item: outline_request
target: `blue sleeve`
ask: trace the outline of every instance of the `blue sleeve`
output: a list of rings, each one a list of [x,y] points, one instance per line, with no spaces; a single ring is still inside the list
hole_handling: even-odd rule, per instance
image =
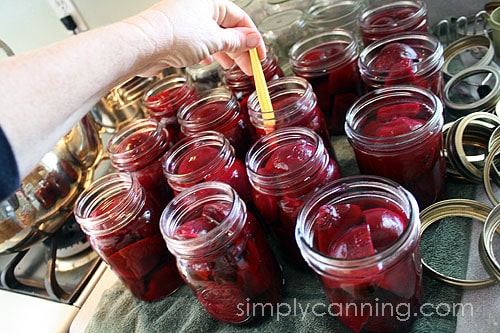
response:
[[[3,201],[16,191],[20,186],[20,178],[16,160],[11,147],[1,127],[0,128],[0,201]]]

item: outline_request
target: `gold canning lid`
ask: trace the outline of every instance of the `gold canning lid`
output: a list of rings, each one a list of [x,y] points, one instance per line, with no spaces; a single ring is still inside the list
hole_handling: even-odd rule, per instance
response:
[[[495,232],[500,233],[500,205],[498,205],[492,209],[485,222],[479,241],[480,257],[483,264],[488,273],[499,281],[500,281],[500,265],[497,260],[493,248],[493,240]]]
[[[500,182],[500,174],[496,164],[495,158],[500,152],[500,142],[499,133],[496,129],[491,137],[488,154],[485,160],[483,171],[483,182],[484,188],[489,199],[494,206],[499,205],[500,201],[496,196],[491,183],[492,178],[498,185]],[[492,168],[495,174],[491,175],[491,172]]]
[[[472,183],[481,183],[483,179],[483,169],[485,157],[490,139],[493,132],[500,124],[500,118],[493,114],[485,112],[476,112],[455,120],[444,132],[445,150],[445,155],[449,164],[448,170],[450,169]]]
[[[468,199],[448,199],[436,203],[422,210],[420,214],[421,224],[421,236],[430,225],[447,217],[458,216],[472,218],[480,221],[485,222],[492,208],[480,202]],[[435,278],[453,286],[465,289],[477,289],[487,287],[494,284],[498,281],[491,277],[480,280],[468,280],[451,277],[439,272],[427,264],[423,258],[421,261],[425,269]],[[487,273],[491,273],[488,269]]]

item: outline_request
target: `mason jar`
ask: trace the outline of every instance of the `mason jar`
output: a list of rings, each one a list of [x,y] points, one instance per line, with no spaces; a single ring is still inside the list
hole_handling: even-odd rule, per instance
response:
[[[178,141],[180,129],[177,119],[177,113],[181,105],[196,98],[196,90],[193,84],[185,74],[179,73],[173,73],[162,78],[146,90],[142,98],[142,103],[146,108],[148,115],[162,124],[167,130],[172,141]]]
[[[199,93],[197,99],[182,106],[177,115],[183,136],[190,136],[196,133],[209,130],[220,132],[226,137],[234,148],[237,156],[243,160],[247,151],[254,141],[255,135],[254,130],[247,117],[241,111],[240,104],[233,93],[228,88],[217,88],[204,91]]]
[[[296,76],[286,76],[267,83],[269,94],[273,107],[272,111],[262,111],[258,98],[257,93],[253,92],[249,97],[248,102],[248,112],[250,121],[255,129],[257,138],[260,138],[269,133],[277,129],[287,127],[306,127],[311,129],[317,133],[322,139],[332,158],[335,158],[335,153],[331,141],[325,118],[317,103],[317,98],[312,87],[307,80]]]
[[[426,2],[421,0],[399,0],[395,1],[389,0],[384,0],[366,6],[361,12],[358,17],[358,23],[362,40],[365,47],[381,38],[403,32],[417,31],[428,32],[428,11]]]
[[[419,207],[412,194],[396,183],[385,178],[373,176],[350,176],[331,182],[309,197],[298,214],[295,235],[300,250],[306,261],[320,279],[325,293],[330,305],[331,314],[353,332],[408,332],[423,302],[422,267],[419,245],[420,235]]]
[[[151,119],[145,119],[137,120],[123,128],[112,137],[108,144],[107,149],[112,166],[118,171],[129,173],[138,180],[148,193],[152,195],[153,199],[164,205],[173,197],[173,193],[164,175],[161,160],[166,151],[172,146],[172,142],[166,129],[157,121],[150,118]]]
[[[290,49],[289,58],[292,70],[295,74],[308,80],[312,86],[318,100],[318,104],[325,116],[330,134],[335,135],[343,135],[345,118],[347,110],[361,94],[362,82],[360,78],[358,67],[358,44],[353,34],[347,30],[338,28],[323,32],[313,34],[296,42]]]
[[[305,19],[308,29],[312,32],[320,32],[334,28],[342,28],[351,32],[357,39],[359,45],[361,42],[360,33],[358,23],[358,17],[362,11],[366,6],[365,0],[343,0],[333,1],[315,0],[305,11]]]
[[[182,277],[205,310],[216,320],[230,324],[243,324],[251,321],[263,311],[251,311],[257,306],[273,307],[279,302],[283,283],[281,268],[270,247],[260,224],[251,213],[247,211],[244,203],[233,188],[222,182],[203,182],[183,191],[166,206],[161,217],[160,227],[167,246],[176,258],[177,265]]]
[[[247,205],[251,205],[251,188],[246,171],[245,165],[243,161],[236,157],[235,152],[228,139],[224,137],[221,133],[214,131],[203,131],[182,139],[166,152],[162,160],[164,173],[175,195],[188,188],[205,181],[218,181],[226,183],[232,186]]]
[[[232,91],[240,103],[241,111],[244,115],[248,116],[247,103],[249,95],[256,90],[255,85],[254,78],[245,74],[237,65],[233,65],[230,69],[223,70],[222,77],[222,81],[227,88]],[[272,52],[268,52],[266,58],[260,62],[266,83],[269,82],[285,75],[279,64],[276,56]]]
[[[148,302],[157,301],[173,293],[181,286],[183,282],[177,269],[173,255],[168,251],[160,231],[159,224],[163,206],[158,205],[146,192],[135,178],[125,173],[111,173],[97,180],[81,193],[75,204],[74,212],[75,218],[88,238],[92,247],[117,275],[123,283],[137,299]]]
[[[285,127],[274,131],[257,140],[247,154],[246,163],[247,172],[252,188],[252,198],[261,219],[268,228],[285,258],[297,266],[304,266],[305,264],[294,239],[294,233],[297,215],[307,197],[322,186],[340,177],[340,170],[337,162],[330,157],[320,136],[309,128],[299,127]]]
[[[348,112],[346,122],[346,135],[353,149],[359,169],[362,174],[370,174],[385,177],[397,182],[411,192],[416,198],[421,208],[425,207],[444,197],[446,164],[444,155],[443,124],[443,108],[442,103],[436,95],[424,88],[409,85],[383,88],[368,93],[359,99]]]
[[[380,39],[366,47],[361,51],[358,62],[360,74],[366,91],[393,85],[410,84],[420,86],[428,89],[441,98],[443,93],[444,83],[442,68],[444,62],[443,51],[443,47],[439,40],[434,36],[425,32],[403,32]]]

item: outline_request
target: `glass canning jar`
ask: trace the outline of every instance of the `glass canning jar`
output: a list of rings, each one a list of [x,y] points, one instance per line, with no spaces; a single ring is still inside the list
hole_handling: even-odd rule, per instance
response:
[[[247,154],[246,163],[247,172],[252,188],[252,198],[261,219],[268,227],[283,254],[293,263],[299,265],[305,265],[294,238],[294,232],[297,214],[308,196],[322,186],[340,177],[340,169],[336,161],[330,157],[319,135],[310,129],[302,127],[287,127],[278,129],[257,140]]]
[[[412,31],[417,31],[428,32],[428,12],[426,2],[421,0],[399,0],[395,1],[389,0],[384,0],[366,6],[361,12],[358,17],[358,23],[362,40],[365,47],[378,39],[403,32]]]
[[[232,186],[243,200],[249,205],[251,204],[251,188],[246,171],[244,162],[235,156],[235,152],[228,139],[224,137],[221,133],[214,131],[202,131],[182,139],[166,152],[163,158],[163,169],[166,177],[171,187],[176,195],[183,190],[205,181],[218,181],[226,183]]]
[[[341,0],[333,1],[315,0],[305,11],[305,19],[308,29],[312,32],[320,32],[334,28],[342,28],[351,32],[357,39],[359,44],[361,41],[360,33],[357,19],[360,13],[366,6],[365,0]]]
[[[226,137],[234,148],[237,157],[243,160],[248,149],[254,142],[255,135],[254,130],[247,116],[242,113],[240,104],[233,93],[228,88],[217,88],[200,92],[197,99],[182,106],[178,113],[178,121],[180,125],[183,136],[190,136],[196,133],[209,130],[220,132]]]
[[[361,81],[358,68],[358,44],[351,32],[341,28],[313,34],[296,42],[290,50],[290,64],[295,75],[305,78],[310,82],[318,99],[318,104],[325,116],[330,135],[340,135],[344,134],[345,115],[349,107],[361,94]]]
[[[148,115],[152,118],[160,122],[167,130],[172,141],[178,141],[180,129],[177,119],[177,113],[181,105],[196,98],[196,90],[189,77],[184,74],[179,73],[175,73],[166,76],[149,87],[145,92],[142,98],[142,103],[146,108]]]
[[[249,322],[263,310],[255,311],[254,305],[267,307],[277,305],[280,298],[283,282],[281,268],[270,247],[260,224],[252,214],[247,211],[244,203],[233,188],[224,183],[211,181],[198,184],[183,191],[170,202],[163,211],[160,227],[167,246],[176,258],[178,268],[184,280],[207,312],[218,321],[230,324],[241,324]]]
[[[74,212],[75,218],[87,236],[92,247],[99,255],[113,270],[124,284],[138,300],[150,302],[158,300],[176,291],[182,284],[182,280],[177,269],[174,257],[168,250],[160,232],[159,223],[163,206],[157,204],[140,185],[136,179],[125,173],[112,173],[97,180],[81,193],[75,204]]]
[[[288,58],[289,50],[294,43],[308,34],[308,30],[306,29],[305,16],[304,11],[297,9],[290,9],[288,10],[280,11],[266,17],[261,23],[257,25],[258,30],[261,32],[264,42],[270,51],[277,56],[279,64],[284,71],[289,62]]]
[[[222,79],[225,86],[232,91],[240,103],[241,111],[244,115],[248,115],[247,106],[248,97],[249,97],[251,93],[255,91],[255,83],[253,77],[245,75],[238,66],[235,65],[228,69],[223,70]],[[278,63],[277,56],[268,51],[266,58],[260,62],[266,82],[269,82],[285,75]]]
[[[409,331],[417,313],[419,313],[423,300],[422,271],[421,255],[419,247],[420,229],[419,208],[413,196],[401,186],[387,179],[373,176],[352,176],[340,179],[325,186],[311,196],[304,204],[297,218],[296,239],[301,252],[309,266],[316,272],[320,279],[334,315],[348,328],[354,332],[404,332]]]
[[[347,137],[354,151],[357,163],[362,174],[371,174],[385,177],[394,180],[410,191],[416,197],[421,209],[443,198],[445,185],[444,179],[446,166],[444,154],[443,123],[443,108],[441,100],[433,93],[420,87],[407,85],[409,86],[396,86],[378,89],[363,96],[352,106],[347,115],[346,126]]]
[[[330,139],[330,137],[325,118],[317,103],[317,98],[312,87],[307,80],[296,76],[286,76],[267,83],[269,94],[273,107],[273,111],[269,112],[262,112],[256,92],[253,92],[248,99],[248,112],[250,121],[255,128],[257,139],[279,128],[290,127],[306,127],[315,131],[322,139],[332,158],[336,157]]]
[[[359,70],[366,91],[393,85],[410,84],[420,86],[428,89],[441,98],[443,93],[444,83],[442,68],[444,62],[443,51],[443,47],[439,40],[434,36],[425,32],[404,32],[380,39],[366,47],[361,52],[359,58]]]
[[[173,145],[167,131],[159,122],[153,119],[142,119],[133,122],[123,128],[112,137],[108,143],[107,149],[112,166],[118,171],[129,173],[138,180],[148,193],[152,195],[155,200],[164,205],[173,197],[173,193],[163,173],[162,165],[161,161],[163,154]]]

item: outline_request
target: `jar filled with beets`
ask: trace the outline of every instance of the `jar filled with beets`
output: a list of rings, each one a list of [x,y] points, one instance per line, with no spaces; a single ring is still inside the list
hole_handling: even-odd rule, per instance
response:
[[[428,32],[428,9],[425,1],[419,0],[385,0],[383,1],[378,1],[367,6],[362,10],[358,16],[358,23],[363,43],[365,47],[381,38],[403,32],[414,31]]]
[[[266,225],[285,257],[293,264],[304,267],[305,263],[301,256],[294,237],[297,214],[308,196],[319,188],[341,177],[340,169],[336,161],[331,158],[320,136],[309,128],[299,127],[287,127],[276,130],[259,139],[248,152],[246,160],[247,173],[252,187],[252,198],[262,222]]]
[[[145,92],[142,98],[142,104],[146,107],[148,115],[152,118],[160,122],[167,130],[173,143],[179,139],[180,129],[177,118],[177,113],[181,105],[195,99],[196,97],[196,90],[194,85],[187,75],[176,73],[166,76],[151,86]]]
[[[81,193],[75,204],[74,212],[75,218],[87,236],[92,247],[111,268],[125,285],[137,299],[148,302],[157,301],[169,295],[178,289],[182,284],[182,280],[177,269],[174,257],[168,250],[161,234],[159,224],[163,206],[159,206],[146,192],[136,179],[125,173],[112,173],[97,180]]]
[[[396,86],[378,89],[363,96],[354,104],[347,114],[346,127],[347,137],[353,149],[359,169],[362,174],[370,174],[385,177],[397,182],[411,192],[416,197],[421,209],[444,197],[446,164],[444,153],[443,132],[443,107],[439,98],[431,92],[421,87],[409,86]]]
[[[197,99],[189,103],[184,104],[178,112],[178,120],[181,130],[183,136],[190,136],[196,133],[209,130],[220,132],[228,139],[235,150],[237,158],[244,160],[247,151],[254,141],[255,133],[253,128],[247,116],[241,112],[240,104],[235,96],[229,89],[221,87],[204,91],[198,93]]]
[[[309,128],[316,132],[322,139],[333,159],[335,156],[325,118],[317,103],[317,97],[312,87],[306,79],[295,76],[286,76],[267,83],[269,94],[273,107],[273,111],[262,111],[256,91],[251,94],[248,100],[248,112],[250,121],[255,129],[257,138],[260,138],[269,133],[277,129],[287,127],[304,127]]]
[[[279,302],[283,283],[281,268],[268,243],[260,224],[251,213],[247,211],[243,201],[229,185],[219,182],[205,182],[184,190],[167,205],[162,214],[160,227],[167,246],[176,258],[178,268],[184,280],[207,312],[218,321],[235,325],[247,323],[262,313],[262,304],[268,309]],[[261,310],[255,311],[255,304]]]
[[[123,128],[112,137],[109,142],[107,148],[112,166],[119,171],[129,173],[138,180],[140,184],[144,187],[147,193],[152,195],[153,199],[157,201],[160,205],[165,205],[173,196],[173,191],[169,186],[166,178],[163,173],[162,162],[162,157],[172,144],[167,131],[159,122],[153,119],[142,119],[133,122]]]
[[[330,134],[335,135],[344,135],[345,112],[361,94],[362,82],[360,78],[358,66],[358,44],[352,32],[339,28],[313,34],[296,42],[290,49],[289,58],[292,70],[297,76],[307,79],[310,83],[317,97],[319,106],[325,117]]]
[[[401,186],[390,180],[373,176],[352,176],[330,183],[311,196],[304,205],[297,219],[296,238],[302,254],[309,265],[319,276],[335,317],[353,332],[408,332],[423,301],[422,271],[419,238],[420,229],[419,208],[413,196]]]
[[[235,156],[235,152],[228,139],[224,137],[221,133],[214,131],[203,131],[184,138],[179,141],[171,148],[166,153],[163,157],[163,167],[164,173],[175,195],[184,190],[196,184],[207,181],[218,181],[226,183],[233,187],[242,199],[249,205],[251,204],[251,186],[248,180],[244,162]]]
[[[444,61],[443,51],[443,47],[437,37],[425,32],[405,32],[385,37],[376,41],[363,49],[359,57],[359,70],[366,91],[393,85],[410,84],[422,87],[428,89],[440,97],[442,96],[444,87],[444,79],[442,69]]]
[[[243,114],[247,115],[247,102],[250,95],[252,93],[256,90],[255,85],[254,78],[243,73],[237,65],[233,65],[230,69],[223,70],[222,79],[225,86],[232,91],[240,103],[241,111]],[[261,61],[262,72],[264,73],[265,81],[268,82],[284,76],[284,72],[279,65],[277,57],[272,52],[268,52],[266,58]]]

